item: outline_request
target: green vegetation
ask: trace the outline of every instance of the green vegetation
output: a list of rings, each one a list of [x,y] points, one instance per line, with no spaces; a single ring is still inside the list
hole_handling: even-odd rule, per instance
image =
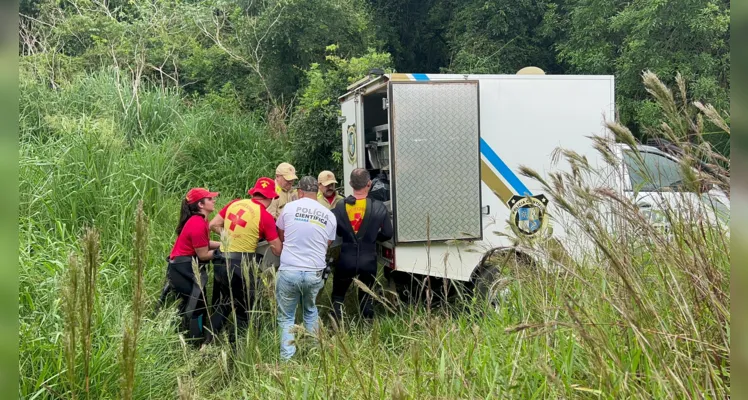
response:
[[[54,90],[29,80],[24,83],[21,154],[20,253],[21,273],[20,291],[21,323],[21,393],[30,396],[40,388],[48,396],[55,397],[71,389],[58,381],[66,369],[62,356],[62,329],[73,329],[68,322],[85,315],[92,317],[91,335],[84,336],[87,323],[75,331],[80,343],[92,337],[90,375],[91,398],[116,397],[119,393],[119,351],[125,326],[130,325],[134,310],[129,305],[136,287],[131,266],[136,265],[136,254],[144,254],[145,310],[149,309],[164,279],[164,259],[172,245],[180,197],[190,185],[226,188],[222,197],[224,202],[243,193],[256,176],[272,174],[276,160],[283,157],[284,146],[271,138],[260,123],[246,116],[218,111],[205,100],[188,106],[178,95],[158,90],[140,93],[141,99],[153,99],[151,115],[166,114],[174,117],[150,132],[148,137],[133,137],[129,144],[121,122],[131,118],[122,108],[116,92],[129,84],[116,85],[113,73],[101,73]],[[156,363],[165,368],[180,365],[178,339],[166,315],[156,323],[143,323],[139,338],[139,364],[137,390],[142,394],[166,381],[175,382],[173,378],[157,373],[142,376],[144,365]],[[76,269],[68,265],[68,256],[79,246],[77,240],[87,226],[97,228],[100,262],[87,263],[90,257],[79,257],[76,264],[99,270],[93,315],[86,309],[76,310],[75,304],[90,304],[90,297],[80,297],[66,276]],[[136,229],[136,208],[141,199],[149,219],[149,242],[139,241],[135,249],[132,237]],[[81,272],[77,278],[79,291],[90,281]],[[165,351],[165,358],[153,359],[154,354]],[[84,375],[84,368],[76,368],[75,373]]]
[[[333,104],[351,79],[356,80],[370,67],[390,68],[400,72],[513,73],[530,64],[554,74],[615,74],[619,120],[641,140],[651,136],[646,128],[661,124],[657,106],[642,88],[640,75],[648,69],[673,86],[678,72],[690,83],[687,97],[726,111],[729,107],[730,73],[729,31],[731,11],[727,0],[690,0],[673,3],[651,0],[633,2],[612,0],[552,0],[501,2],[438,0],[321,0],[313,2],[294,0],[238,1],[208,0],[167,2],[72,0],[22,0],[20,38],[22,58],[36,77],[55,88],[81,74],[96,74],[103,68],[118,67],[119,74],[131,77],[134,89],[149,85],[173,89],[190,96],[209,97],[265,122],[273,134],[283,136],[289,133],[289,125],[296,125],[289,135],[307,151],[299,152],[295,146],[294,161],[310,171],[320,163],[337,165],[335,148],[319,139],[336,136],[336,127],[330,124],[329,110],[320,110],[321,116],[308,114],[317,110],[303,99]],[[710,127],[704,133],[722,154],[729,155],[729,137]],[[141,133],[149,127],[139,124],[125,130],[129,135]],[[314,79],[324,77],[324,91]],[[139,115],[149,114],[147,107]]]
[[[720,113],[729,103],[729,2],[694,0],[675,3],[565,0],[505,3],[385,0],[124,2],[25,0],[21,2],[19,263],[20,267],[20,398],[409,398],[721,398],[730,397],[730,233],[697,221],[696,209],[674,216],[668,233],[653,228],[631,205],[613,194],[584,188],[574,175],[560,175],[548,182],[547,195],[578,220],[579,237],[595,239],[585,257],[573,260],[558,256],[547,243],[519,243],[543,261],[530,266],[495,260],[502,273],[498,289],[510,289],[496,310],[479,300],[433,308],[398,304],[379,286],[380,314],[371,325],[349,318],[340,332],[326,327],[318,343],[301,336],[298,357],[288,365],[279,365],[271,275],[263,276],[261,313],[235,346],[218,343],[201,352],[191,350],[177,335],[174,308],[151,313],[165,277],[165,257],[173,244],[179,201],[189,187],[202,186],[221,191],[219,206],[242,194],[258,176],[271,176],[278,161],[291,160],[304,174],[326,168],[341,171],[336,97],[373,66],[405,72],[470,72],[511,73],[531,63],[551,73],[615,73],[621,123],[609,126],[620,142],[665,135],[686,151],[685,165],[697,159],[719,166],[712,183],[729,186],[729,117]],[[581,174],[593,174],[575,154],[559,154]],[[677,88],[673,94],[650,74],[642,86],[642,71],[649,68]],[[326,322],[329,287],[319,296]],[[604,216],[627,228],[610,233]],[[614,211],[610,216],[588,212],[604,206]]]
[[[717,398],[729,394],[729,254],[727,233],[706,226],[691,231],[688,214],[672,222],[676,228],[670,236],[654,230],[632,210],[619,205],[617,217],[634,226],[619,237],[606,232],[595,218],[583,219],[581,230],[597,240],[601,255],[581,263],[572,262],[529,269],[504,267],[512,291],[496,313],[477,302],[464,308],[451,306],[434,310],[395,304],[396,314],[383,307],[373,326],[353,321],[339,333],[326,329],[319,346],[302,337],[300,357],[290,365],[278,365],[271,277],[265,275],[263,314],[257,317],[258,329],[241,338],[237,346],[215,345],[200,353],[186,348],[175,332],[173,309],[149,316],[165,274],[163,258],[171,247],[179,197],[189,182],[210,183],[219,165],[225,173],[217,187],[235,188],[220,201],[239,195],[251,177],[272,172],[273,164],[254,151],[264,143],[270,147],[269,133],[241,114],[212,111],[201,101],[172,111],[179,117],[152,133],[161,140],[134,137],[129,145],[117,121],[126,119],[117,101],[103,101],[117,89],[111,75],[100,75],[55,91],[29,83],[24,93],[44,93],[37,102],[24,99],[24,117],[38,111],[35,129],[25,128],[21,151],[21,337],[21,396],[117,398],[127,371],[119,353],[140,312],[144,314],[137,337],[134,387],[133,398],[158,397],[205,398],[246,397],[392,398],[583,397],[678,397],[706,392]],[[620,200],[584,192],[571,177],[562,177],[567,193],[580,193],[568,203],[568,211],[577,214],[599,202]],[[154,90],[141,97],[162,99],[158,104],[183,104],[176,95]],[[132,307],[139,291],[133,269],[143,261],[144,301]],[[145,199],[148,242],[137,218],[138,199]],[[224,160],[216,161],[221,148],[231,149]],[[79,244],[85,226],[96,226]],[[329,288],[321,296],[322,305],[329,304]],[[548,187],[550,196],[559,196],[559,189]],[[257,155],[241,160],[235,154]],[[242,171],[225,166],[244,165]],[[45,101],[58,106],[41,108]]]

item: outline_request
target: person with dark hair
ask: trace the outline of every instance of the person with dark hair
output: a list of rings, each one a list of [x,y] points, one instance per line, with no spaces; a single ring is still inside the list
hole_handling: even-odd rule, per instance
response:
[[[388,211],[383,202],[375,199],[367,198],[372,183],[368,171],[362,168],[358,168],[351,171],[350,184],[353,190],[353,195],[347,197],[332,210],[337,222],[337,233],[342,239],[340,255],[334,271],[332,296],[333,304],[333,318],[339,320],[342,315],[342,308],[346,293],[355,276],[364,284],[373,289],[377,270],[376,242],[388,240],[393,236],[393,230]],[[359,291],[359,303],[361,315],[368,319],[373,318],[374,314],[373,303],[371,297],[363,291]]]
[[[218,252],[219,242],[210,240],[209,229],[207,218],[214,210],[215,204],[215,198],[219,193],[209,191],[203,188],[192,188],[183,199],[178,224],[176,230],[177,238],[168,259],[167,278],[170,286],[180,300],[179,311],[182,316],[182,330],[187,330],[189,338],[197,339],[202,337],[206,311],[206,302],[204,296],[204,289],[207,279],[206,264],[212,260]],[[197,264],[200,277],[196,276],[193,267],[193,263]]]
[[[329,246],[336,237],[336,220],[330,211],[316,200],[319,185],[313,176],[305,176],[299,182],[298,193],[299,199],[286,205],[277,220],[277,227],[284,244],[284,249],[280,259],[276,285],[277,319],[281,333],[280,354],[282,360],[289,360],[295,353],[296,349],[291,328],[294,324],[297,307],[301,303],[305,330],[315,334],[318,327],[318,312],[315,300],[325,281],[324,271],[326,267],[325,257]]]
[[[276,256],[280,256],[283,246],[277,232],[274,219],[267,210],[272,200],[278,197],[274,180],[263,176],[257,180],[253,188],[247,191],[251,199],[236,199],[228,203],[210,222],[210,229],[219,234],[224,233],[227,243],[220,245],[226,262],[214,265],[214,284],[212,300],[213,312],[211,319],[212,332],[208,333],[206,343],[222,330],[232,311],[236,312],[237,325],[242,328],[247,325],[249,314],[254,303],[256,281],[253,265],[259,240],[264,239],[268,242],[272,253]],[[249,282],[245,282],[245,277],[242,268],[243,263],[248,269]]]

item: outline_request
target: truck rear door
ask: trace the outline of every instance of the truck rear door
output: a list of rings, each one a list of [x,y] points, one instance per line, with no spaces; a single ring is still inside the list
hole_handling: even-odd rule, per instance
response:
[[[391,141],[391,183],[395,241],[399,243],[463,239],[482,240],[480,157],[479,87],[478,81],[425,82],[410,81],[390,82],[389,92]]]
[[[342,136],[342,147],[343,177],[338,178],[339,181],[344,182],[344,192],[346,196],[353,194],[349,182],[350,173],[361,164],[359,157],[361,152],[358,147],[362,145],[359,139],[358,115],[359,107],[359,102],[354,95],[344,101],[341,105],[341,117],[340,117]]]

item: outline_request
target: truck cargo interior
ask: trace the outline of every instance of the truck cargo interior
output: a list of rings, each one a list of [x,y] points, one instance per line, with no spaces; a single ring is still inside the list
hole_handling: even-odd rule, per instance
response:
[[[372,190],[380,200],[385,201],[389,209],[390,193],[389,189],[390,175],[390,136],[386,103],[387,96],[386,85],[372,93],[363,96],[363,112],[365,155],[365,162],[366,168],[369,172],[374,184]],[[387,182],[387,190],[381,186],[375,184],[379,182]]]

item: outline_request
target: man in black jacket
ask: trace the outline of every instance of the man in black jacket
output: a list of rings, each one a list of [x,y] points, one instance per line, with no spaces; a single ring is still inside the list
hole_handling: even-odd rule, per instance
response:
[[[383,202],[367,197],[372,184],[368,171],[362,168],[351,171],[350,183],[354,193],[338,203],[332,211],[337,221],[337,235],[342,238],[342,242],[340,256],[336,266],[333,278],[333,317],[339,320],[342,314],[342,307],[346,292],[355,276],[372,290],[377,270],[376,242],[390,239],[393,234],[392,224],[386,207]],[[360,312],[366,318],[373,318],[374,314],[372,298],[363,291],[359,291]]]

